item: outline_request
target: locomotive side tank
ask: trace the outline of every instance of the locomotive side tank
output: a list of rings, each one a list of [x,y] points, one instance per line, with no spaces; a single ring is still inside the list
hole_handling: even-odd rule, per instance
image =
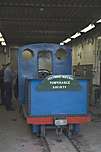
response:
[[[66,46],[61,46],[57,44],[39,43],[41,44],[35,44],[23,46],[24,47],[19,48],[18,55],[18,66],[19,88],[19,103],[26,113],[26,115],[27,123],[32,125],[33,127],[33,132],[39,132],[39,126],[53,125],[64,126],[74,125],[72,131],[76,132],[79,125],[80,124],[85,123],[90,121],[90,117],[88,114],[88,80],[86,80],[78,78],[74,78],[72,75],[72,52],[71,48],[67,48]]]

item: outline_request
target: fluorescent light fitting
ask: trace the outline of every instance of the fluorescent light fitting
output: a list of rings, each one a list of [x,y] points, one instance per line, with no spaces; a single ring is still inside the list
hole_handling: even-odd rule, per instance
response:
[[[87,32],[96,27],[95,26],[94,24],[91,24],[82,30],[80,31],[86,33]]]
[[[0,37],[0,42],[1,42],[5,41],[3,37]]]
[[[70,37],[74,39],[82,35],[80,34],[82,33],[77,32],[77,33]]]
[[[100,19],[95,23],[101,23],[101,19]]]
[[[62,43],[61,41],[60,45],[64,45],[63,41]]]
[[[2,47],[3,46],[6,46],[6,42],[4,41],[5,42],[1,42]]]
[[[70,37],[69,39],[68,37],[67,39],[63,41],[63,43],[67,43],[71,41]]]
[[[2,33],[0,31],[0,37],[2,37]]]

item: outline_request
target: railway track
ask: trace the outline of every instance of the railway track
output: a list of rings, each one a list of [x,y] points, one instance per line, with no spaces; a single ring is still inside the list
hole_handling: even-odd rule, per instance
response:
[[[68,139],[75,148],[77,151],[78,152],[93,152],[93,151],[87,141],[81,136],[77,136],[73,137],[69,137]]]
[[[48,131],[45,138],[41,138],[41,142],[43,143],[44,147],[44,148],[43,152],[93,152],[91,148],[85,139],[81,136],[70,137],[68,138],[63,134],[62,133],[61,140],[62,141],[58,141],[57,139],[56,132],[54,131]]]

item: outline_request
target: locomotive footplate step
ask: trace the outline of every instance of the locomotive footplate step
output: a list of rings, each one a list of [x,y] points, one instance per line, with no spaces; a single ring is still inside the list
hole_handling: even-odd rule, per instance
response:
[[[54,131],[47,131],[46,138],[46,140],[50,149],[51,152],[77,152],[73,145],[72,145],[66,136],[64,135],[61,136],[61,142],[59,142],[57,141],[56,132]]]

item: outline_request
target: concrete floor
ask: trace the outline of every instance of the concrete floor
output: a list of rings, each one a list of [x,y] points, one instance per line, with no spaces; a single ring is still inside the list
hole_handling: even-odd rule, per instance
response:
[[[101,152],[101,104],[99,104],[93,109],[92,116],[92,122],[88,123],[90,124],[83,125],[81,126],[81,130],[80,134],[84,136],[83,137],[86,141],[92,150],[92,152]]]
[[[101,118],[99,122],[98,121],[96,122],[97,121],[92,122],[87,125],[82,126],[81,133],[83,136],[85,142],[86,140],[87,145],[89,145],[89,146],[92,151],[93,152],[101,152]]]
[[[25,120],[18,115],[16,111],[12,112],[7,112],[3,106],[0,106],[0,152],[44,152],[43,147],[40,142],[40,139],[35,137],[36,136],[32,135],[30,127],[27,126]],[[84,125],[81,126],[81,129],[80,136],[83,136],[84,141],[89,145],[90,149],[92,149],[92,152],[101,152],[101,116],[100,112],[101,110],[101,106],[99,106],[94,109],[95,112],[93,114],[93,121],[88,124]]]
[[[43,148],[41,145],[40,140],[32,135],[30,127],[27,126],[24,119],[20,118],[18,114],[15,112],[7,112],[2,105],[1,107],[0,105],[0,152],[42,152],[42,148]]]

